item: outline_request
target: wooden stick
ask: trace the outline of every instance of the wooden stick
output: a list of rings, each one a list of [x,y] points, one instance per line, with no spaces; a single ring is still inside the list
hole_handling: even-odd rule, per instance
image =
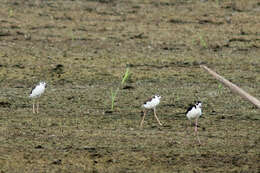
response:
[[[236,93],[245,99],[249,101],[255,105],[260,109],[260,101],[256,98],[246,92],[242,89],[240,88],[236,85],[232,83],[226,79],[216,73],[207,67],[203,65],[199,66],[207,71],[215,78],[225,85],[231,89],[231,91],[235,92]]]

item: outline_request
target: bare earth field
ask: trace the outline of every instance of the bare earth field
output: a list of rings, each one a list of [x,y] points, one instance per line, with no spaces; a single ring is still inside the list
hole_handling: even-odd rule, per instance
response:
[[[183,172],[188,173],[211,172],[260,173],[260,118],[259,109],[235,95],[199,67],[200,63],[206,65],[260,99],[260,1],[254,0],[103,0],[2,0],[0,8],[0,167],[0,173],[87,172],[103,173],[120,172],[137,172],[141,173],[152,172]],[[193,127],[186,128],[189,123],[184,113],[188,105],[197,100],[203,101],[203,114],[199,121],[199,135],[203,145],[199,145],[193,134]],[[159,94],[163,97],[156,113],[164,125],[160,127],[150,111],[143,128],[139,128],[141,117],[141,106],[145,100],[154,94]],[[40,100],[40,114],[32,114],[32,101],[28,97],[32,86],[42,80],[48,82],[48,88]],[[115,90],[120,83],[127,66],[131,74],[126,84],[121,88],[116,98],[114,111],[110,111],[111,103],[111,89]]]

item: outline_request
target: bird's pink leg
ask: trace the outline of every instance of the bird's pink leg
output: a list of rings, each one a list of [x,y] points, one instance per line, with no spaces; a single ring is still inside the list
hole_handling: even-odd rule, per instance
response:
[[[162,127],[162,124],[158,118],[156,114],[156,109],[154,107],[154,115],[156,119],[160,126],[161,125]]]
[[[143,117],[141,121],[140,126],[141,128],[143,125],[143,124],[146,114],[146,110],[144,110],[144,112]]]

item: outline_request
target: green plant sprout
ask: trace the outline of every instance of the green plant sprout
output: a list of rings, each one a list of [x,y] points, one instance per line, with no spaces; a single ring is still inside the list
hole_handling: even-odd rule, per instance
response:
[[[115,110],[114,109],[114,105],[115,99],[118,93],[121,86],[123,86],[129,77],[130,72],[129,74],[129,68],[127,68],[120,84],[116,90],[114,91],[115,90],[111,89],[111,111]]]
[[[207,48],[207,44],[202,35],[199,36],[200,41],[200,45],[204,48]]]
[[[220,5],[220,1],[219,0],[215,0],[216,4],[219,6]]]
[[[222,83],[221,85],[220,83],[218,86],[218,94],[220,95],[221,90],[223,87]]]
[[[13,9],[9,9],[8,13],[8,17],[14,17],[14,10]]]

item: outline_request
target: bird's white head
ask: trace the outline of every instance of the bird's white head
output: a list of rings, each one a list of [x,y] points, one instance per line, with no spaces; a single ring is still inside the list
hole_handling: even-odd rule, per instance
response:
[[[161,96],[159,95],[155,95],[154,97],[160,100],[161,98]]]
[[[203,102],[199,101],[195,104],[197,108],[202,108],[202,103]]]
[[[47,87],[47,83],[45,81],[41,81],[40,84],[41,85],[45,87],[46,88]]]

